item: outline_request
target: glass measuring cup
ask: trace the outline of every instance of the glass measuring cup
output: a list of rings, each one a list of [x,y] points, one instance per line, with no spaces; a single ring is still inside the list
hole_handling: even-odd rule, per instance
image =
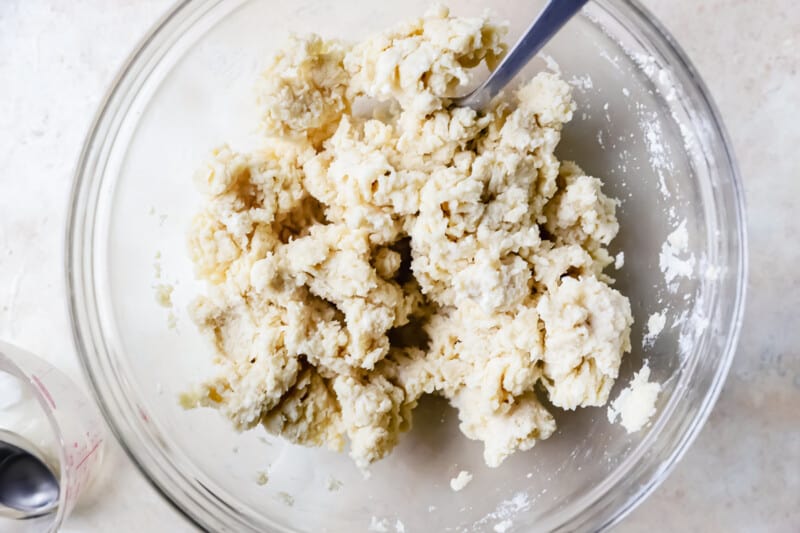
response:
[[[105,436],[101,417],[96,407],[67,376],[43,360],[17,347],[0,341],[0,429],[16,433],[34,445],[43,458],[53,470],[59,482],[59,501],[53,513],[35,518],[21,521],[0,517],[0,531],[56,531],[74,507],[81,493],[87,488],[98,471],[102,461]]]

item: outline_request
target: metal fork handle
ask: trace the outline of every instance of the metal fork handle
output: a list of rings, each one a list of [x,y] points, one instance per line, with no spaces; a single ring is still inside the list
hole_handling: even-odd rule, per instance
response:
[[[500,64],[478,88],[466,96],[452,99],[454,105],[462,107],[470,107],[476,110],[482,110],[530,61],[559,30],[586,4],[589,0],[550,0],[534,21]]]

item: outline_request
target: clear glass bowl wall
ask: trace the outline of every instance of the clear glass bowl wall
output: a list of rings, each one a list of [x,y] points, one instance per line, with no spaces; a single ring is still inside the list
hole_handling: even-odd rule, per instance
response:
[[[220,142],[246,143],[257,125],[253,86],[269,55],[291,32],[357,39],[423,12],[428,1],[184,1],[162,20],[131,57],[109,95],[86,142],[77,175],[69,224],[68,280],[77,346],[101,407],[131,457],[166,498],[200,526],[216,531],[362,531],[374,521],[394,527],[399,519],[406,531],[487,531],[504,518],[512,519],[511,530],[598,530],[617,521],[662,481],[704,422],[725,378],[741,321],[746,261],[741,190],[727,139],[702,82],[667,33],[635,3],[604,0],[593,2],[545,50],[575,87],[578,112],[566,129],[558,153],[606,181],[605,192],[620,199],[620,232],[610,251],[625,251],[625,267],[614,273],[617,288],[630,297],[634,314],[633,353],[626,357],[612,399],[646,359],[663,388],[651,426],[633,436],[607,422],[604,408],[557,412],[558,433],[529,452],[516,454],[496,470],[482,466],[482,446],[458,434],[456,413],[441,400],[429,399],[417,410],[413,429],[389,458],[374,466],[371,478],[365,481],[345,455],[290,446],[260,430],[238,435],[215,411],[182,411],[176,395],[209,371],[212,350],[187,318],[186,305],[203,287],[195,281],[185,245],[186,227],[203,200],[193,189],[191,174]],[[662,244],[681,220],[685,222],[696,263],[693,275],[668,288],[658,262]],[[543,3],[505,0],[490,3],[498,17],[510,21],[512,42]],[[174,328],[168,327],[169,312],[156,304],[154,284],[174,283]],[[649,315],[665,311],[668,324],[652,345],[642,345]],[[475,479],[460,493],[452,493],[447,482],[461,469],[472,471]],[[455,1],[448,4],[459,15],[481,14],[487,2]],[[546,67],[537,58],[521,78]],[[268,484],[256,484],[257,473],[269,471]],[[331,479],[342,482],[337,491],[328,490]]]

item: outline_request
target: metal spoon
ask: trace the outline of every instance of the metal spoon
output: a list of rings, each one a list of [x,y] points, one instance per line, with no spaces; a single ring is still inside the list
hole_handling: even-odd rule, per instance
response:
[[[4,430],[0,430],[0,516],[15,519],[25,519],[38,517],[54,511],[59,501],[59,483],[56,475],[38,451],[35,445],[20,435]]]
[[[451,99],[453,105],[461,107],[470,107],[478,111],[483,109],[543,47],[589,0],[550,0],[531,25],[499,65],[479,87],[467,95]]]

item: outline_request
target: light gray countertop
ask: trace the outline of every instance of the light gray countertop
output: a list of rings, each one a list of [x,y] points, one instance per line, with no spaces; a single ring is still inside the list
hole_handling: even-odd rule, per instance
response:
[[[702,433],[666,482],[616,529],[620,531],[800,531],[800,282],[800,50],[800,4],[792,0],[644,0],[687,51],[712,91],[735,145],[747,195],[750,245],[750,274],[747,313],[738,353],[720,399]],[[83,383],[71,338],[63,275],[64,224],[74,165],[91,117],[124,58],[139,38],[170,4],[171,0],[80,0],[75,2],[2,0],[0,4],[0,337],[42,355]],[[102,495],[90,495],[68,521],[63,531],[189,531],[193,528],[160,498],[114,443],[108,451]]]

